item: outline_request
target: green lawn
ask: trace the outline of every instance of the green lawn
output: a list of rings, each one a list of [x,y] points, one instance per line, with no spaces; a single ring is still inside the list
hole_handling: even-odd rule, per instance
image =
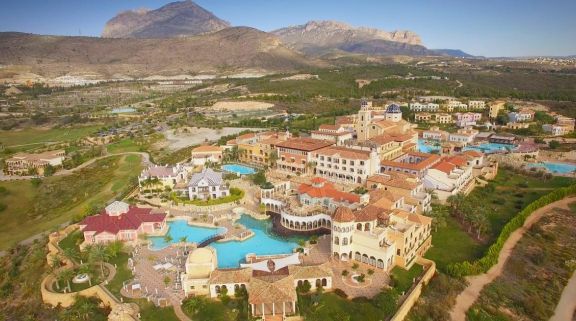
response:
[[[119,141],[109,145],[107,147],[108,152],[113,154],[125,152],[136,152],[140,151],[141,145],[138,144],[135,140],[131,139],[125,139],[120,141]]]
[[[320,295],[315,294],[303,295],[299,295],[299,300],[298,304],[300,311],[304,316],[307,321],[343,320],[356,321],[373,321],[386,320],[396,308],[396,303],[387,299],[387,297],[378,295],[372,300],[364,298],[358,298],[350,300],[341,297],[333,293],[324,293]]]
[[[438,268],[442,270],[451,263],[470,261],[481,257],[498,236],[504,225],[510,221],[515,215],[532,202],[557,188],[567,186],[576,182],[573,178],[561,177],[554,177],[548,180],[540,178],[521,175],[505,168],[500,168],[497,177],[485,187],[476,187],[473,192],[468,195],[466,199],[476,199],[478,204],[488,209],[488,216],[489,230],[482,240],[477,240],[475,235],[468,234],[454,218],[448,217],[446,226],[432,230],[432,248],[426,253],[426,257],[435,261]]]
[[[484,250],[484,246],[473,239],[465,232],[460,227],[454,218],[448,217],[446,226],[436,229],[438,230],[432,229],[432,246],[426,253],[425,257],[434,261],[439,269],[443,270],[450,263],[476,259],[482,256]]]
[[[8,148],[13,145],[36,144],[48,142],[67,141],[73,141],[79,139],[96,132],[102,125],[94,125],[92,126],[69,128],[41,129],[31,128],[20,130],[0,131],[0,141]],[[38,147],[32,145],[29,148]]]
[[[143,300],[131,300],[139,305],[140,309],[141,319],[143,321],[180,321],[179,320],[174,311],[172,307],[161,308],[157,307],[153,304],[146,301],[147,300],[141,299]]]
[[[116,266],[116,275],[109,283],[106,287],[115,295],[120,299],[120,291],[123,285],[123,282],[128,280],[132,278],[133,276],[132,272],[128,268],[127,266],[129,255],[128,253],[121,252],[118,256],[108,261],[108,263]]]
[[[0,182],[0,187],[6,187],[8,194],[0,197],[0,201],[8,207],[0,213],[2,221],[0,228],[0,250],[6,250],[19,242],[36,234],[52,230],[62,224],[87,214],[95,209],[104,205],[112,199],[119,198],[133,186],[137,177],[141,170],[140,158],[136,155],[120,156],[103,159],[69,176],[56,176],[43,179],[39,186],[34,186],[31,181],[20,181]]]
[[[393,280],[394,286],[399,293],[405,292],[410,289],[413,283],[414,279],[421,275],[423,271],[423,266],[415,264],[408,270],[406,270],[397,266],[393,268],[391,272],[391,276]]]

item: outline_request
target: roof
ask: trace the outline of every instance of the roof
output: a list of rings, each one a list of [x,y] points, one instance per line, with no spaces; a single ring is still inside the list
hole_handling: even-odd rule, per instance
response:
[[[187,262],[192,263],[208,263],[214,261],[215,261],[216,257],[215,253],[209,248],[203,247],[205,248],[197,248],[192,251],[188,256],[187,258]]]
[[[295,279],[301,279],[322,278],[334,276],[333,275],[332,269],[327,266],[328,263],[322,263],[324,264],[316,265],[305,266],[299,265],[293,265],[289,266],[289,272],[291,276]]]
[[[376,220],[385,210],[376,206],[372,205],[368,205],[360,210],[355,212],[356,221],[363,222]]]
[[[79,224],[82,228],[83,231],[91,231],[97,233],[108,232],[116,235],[120,230],[136,230],[140,227],[142,223],[157,222],[162,222],[166,219],[166,214],[160,213],[152,213],[152,208],[146,208],[130,207],[128,212],[115,216],[110,216],[104,211],[100,214],[87,217],[81,222]]]
[[[355,216],[349,207],[339,206],[335,211],[333,216],[333,220],[336,222],[351,222],[355,221]]]
[[[459,167],[465,166],[467,163],[467,159],[461,156],[450,156],[452,157],[447,157],[446,160],[447,161]]]
[[[289,276],[281,279],[275,282],[267,282],[258,278],[252,278],[247,286],[248,292],[248,300],[250,304],[258,304],[278,302],[292,302],[298,300],[294,286],[294,281],[293,277]]]
[[[313,184],[301,184],[298,189],[298,194],[306,194],[313,198],[329,198],[335,201],[340,202],[345,201],[349,203],[360,203],[360,196],[357,194],[345,192],[336,189],[332,183],[325,181],[321,181],[312,179]],[[319,186],[317,185],[322,184]]]
[[[129,204],[119,201],[114,201],[114,202],[105,207],[105,212],[108,214],[116,214],[116,215],[128,212],[130,208]]]
[[[431,154],[416,152],[411,152],[406,154],[408,154],[425,158],[417,163],[406,163],[397,161],[383,160],[381,161],[381,165],[408,169],[415,170],[419,171],[425,169],[434,164],[440,160],[440,155]]]
[[[221,172],[216,172],[214,171],[210,168],[205,168],[202,172],[193,174],[188,185],[189,186],[197,186],[200,181],[204,179],[206,180],[209,186],[213,186],[222,185],[223,181]]]
[[[148,167],[148,169],[144,170],[142,174],[143,176],[156,177],[170,177],[175,176],[175,171],[173,166],[164,166],[155,165]]]
[[[219,146],[203,145],[197,147],[192,150],[192,153],[209,152],[222,152],[222,148]]]
[[[263,260],[258,262],[245,264],[241,264],[241,267],[248,267],[258,271],[269,272],[274,272],[279,270],[287,266],[293,265],[300,264],[299,253],[294,253],[294,254],[279,258],[275,258],[266,260]]]
[[[463,154],[473,157],[482,157],[483,155],[483,154],[477,151],[473,150],[466,150],[468,151],[464,151]]]
[[[432,168],[439,170],[449,175],[456,166],[450,162],[444,161],[433,166]]]
[[[337,124],[335,125],[348,124],[352,124],[353,122],[353,118],[349,116],[339,116],[341,117],[337,117],[335,123]]]
[[[323,131],[315,130],[316,131],[311,131],[311,134],[325,135],[328,136],[341,136],[352,135],[352,133],[348,131],[336,132]]]
[[[277,147],[306,151],[312,151],[317,150],[321,148],[333,145],[334,143],[330,141],[299,137],[297,138],[293,138],[285,141],[278,144]]]
[[[390,216],[394,216],[400,218],[401,218],[410,222],[415,223],[422,225],[426,225],[431,223],[432,222],[432,218],[422,215],[399,210],[400,211],[393,211],[390,215]]]
[[[248,268],[243,268],[241,269],[228,269],[224,270],[218,269],[215,270],[211,273],[209,282],[212,284],[237,283],[248,283],[252,278],[252,269]]]
[[[330,146],[322,148],[316,151],[317,154],[330,156],[339,155],[339,157],[349,159],[359,159],[366,160],[370,159],[370,151],[361,150],[348,148],[339,146]]]
[[[421,185],[417,181],[415,176],[410,174],[406,174],[397,172],[387,172],[384,174],[376,174],[368,177],[367,180],[369,182],[373,182],[384,185],[403,189],[412,190]]]

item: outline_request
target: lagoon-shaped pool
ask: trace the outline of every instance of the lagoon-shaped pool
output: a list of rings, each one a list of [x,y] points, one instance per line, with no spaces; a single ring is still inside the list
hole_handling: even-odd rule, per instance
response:
[[[298,241],[304,238],[292,237],[286,238],[275,235],[271,231],[271,220],[259,221],[247,215],[242,215],[237,222],[243,225],[248,229],[254,232],[255,235],[244,241],[238,241],[216,242],[209,245],[217,250],[218,268],[236,268],[244,261],[246,254],[252,253],[259,255],[290,254],[294,249],[298,247]],[[177,244],[182,236],[187,236],[187,242],[198,242],[207,238],[224,230],[221,228],[213,228],[193,226],[188,225],[187,220],[176,220],[168,223],[169,227],[168,235],[172,237],[171,243]],[[150,237],[152,244],[151,249],[160,249],[166,247],[167,245],[163,237]]]
[[[512,150],[517,147],[514,145],[505,144],[493,143],[483,143],[483,144],[467,146],[462,149],[465,150],[475,150],[483,153],[488,154],[499,152],[508,152]]]
[[[238,175],[248,175],[256,173],[256,170],[253,168],[248,166],[236,164],[227,164],[222,166],[222,170],[234,173]]]
[[[432,140],[418,139],[417,148],[419,152],[426,153],[431,153],[435,151],[440,151],[441,147],[439,143],[435,141]]]
[[[550,172],[553,173],[563,174],[567,174],[572,173],[576,171],[576,164],[562,163],[547,162],[543,162],[541,163],[533,163],[527,164],[527,167],[532,168],[536,167],[537,168],[544,168]]]

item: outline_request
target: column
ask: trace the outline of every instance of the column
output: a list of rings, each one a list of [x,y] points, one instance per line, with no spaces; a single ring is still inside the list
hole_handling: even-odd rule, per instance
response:
[[[272,315],[275,316],[275,304],[276,303],[272,302]]]
[[[255,313],[255,305],[254,304],[250,304],[252,313],[253,317]]]
[[[295,301],[292,301],[293,314],[296,314],[296,310]]]
[[[262,304],[262,316],[264,316],[265,312],[265,306],[263,302]]]
[[[282,316],[285,317],[285,303],[283,300],[282,305]]]

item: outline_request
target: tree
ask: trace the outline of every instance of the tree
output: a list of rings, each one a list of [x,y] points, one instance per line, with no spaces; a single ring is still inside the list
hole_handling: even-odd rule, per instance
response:
[[[108,253],[110,258],[114,258],[118,256],[123,249],[124,247],[124,243],[121,241],[116,240],[116,241],[108,243],[106,247],[106,249]]]
[[[103,278],[104,276],[104,262],[108,260],[110,257],[109,253],[106,247],[101,244],[96,244],[90,249],[89,256],[89,260],[93,262],[97,262],[100,263],[101,274]]]
[[[191,314],[195,314],[199,311],[203,309],[206,304],[206,300],[205,297],[201,296],[194,296],[184,301],[183,305],[184,309],[190,313]]]
[[[559,142],[555,140],[551,140],[548,144],[550,149],[555,149],[559,147],[560,147],[560,142]]]
[[[51,165],[49,164],[44,167],[44,175],[45,177],[52,176],[55,172],[56,171],[54,167]]]
[[[71,290],[70,280],[74,277],[74,271],[71,269],[61,269],[58,274],[58,278],[60,281],[64,281],[67,283],[67,287],[70,292]]]
[[[269,156],[269,162],[271,166],[271,167],[275,167],[276,164],[279,157],[278,154],[277,150],[272,150]]]
[[[163,239],[164,239],[165,243],[169,244],[170,243],[173,241],[173,237],[171,235],[167,234],[166,234]]]
[[[436,232],[438,228],[439,227],[444,228],[447,224],[447,218],[449,214],[446,206],[439,205],[437,206],[433,206],[431,211],[427,213],[425,213],[426,215],[431,217],[432,218],[432,222]]]
[[[457,193],[459,194],[452,195],[447,198],[447,201],[451,208],[451,214],[455,216],[461,217],[462,213],[462,207],[465,202],[465,196],[461,193]]]
[[[179,239],[180,243],[182,243],[183,244],[185,249],[184,248],[185,253],[187,249],[187,236],[183,236]]]
[[[79,259],[79,254],[77,250],[73,248],[63,248],[61,254],[62,252],[62,255],[73,263],[77,260]]]
[[[86,264],[82,264],[78,269],[78,271],[79,273],[88,275],[88,281],[90,286],[92,286],[92,272],[91,267]]]

